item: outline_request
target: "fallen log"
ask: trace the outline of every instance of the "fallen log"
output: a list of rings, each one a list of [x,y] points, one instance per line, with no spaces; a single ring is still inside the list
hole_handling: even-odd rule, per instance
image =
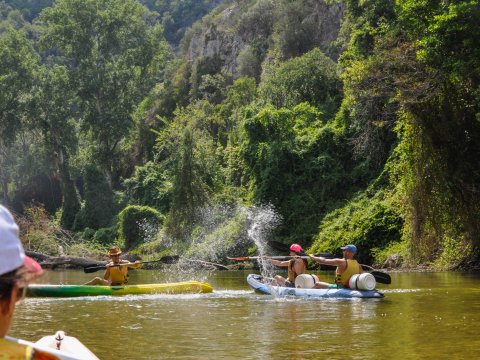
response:
[[[106,264],[106,261],[99,261],[91,259],[79,257],[69,256],[51,256],[36,252],[32,251],[26,251],[26,255],[36,260],[43,268],[47,268],[54,269],[60,266],[67,268],[76,269],[98,264]]]

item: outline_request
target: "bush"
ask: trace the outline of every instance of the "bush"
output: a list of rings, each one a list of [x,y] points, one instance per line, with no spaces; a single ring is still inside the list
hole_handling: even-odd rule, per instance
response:
[[[83,232],[80,233],[81,238],[87,240],[92,240],[94,238],[95,234],[95,230],[92,229],[87,227],[87,228],[84,229]]]
[[[327,251],[338,254],[338,249],[346,244],[353,243],[359,248],[358,259],[360,262],[370,264],[379,259],[378,250],[386,247],[394,243],[398,243],[402,238],[402,234],[403,220],[392,204],[390,199],[385,195],[383,190],[377,191],[374,195],[370,197],[367,190],[359,195],[344,206],[332,212],[325,217],[320,226],[319,232],[309,252],[318,253],[318,252]]]
[[[262,76],[262,80],[259,86],[259,92],[262,98],[267,102],[272,104],[278,108],[283,107],[291,108],[303,102],[307,102],[321,110],[325,114],[326,118],[332,117],[338,109],[341,97],[341,83],[337,73],[336,64],[318,49],[315,49],[299,57],[291,59],[285,62],[273,63],[266,67]]]
[[[99,244],[107,246],[113,245],[115,242],[117,234],[117,226],[112,226],[114,227],[102,228],[96,231],[93,237],[93,241]]]
[[[122,210],[119,214],[118,231],[119,240],[124,243],[125,250],[130,250],[144,242],[149,241],[158,231],[163,222],[164,219],[162,214],[153,208],[146,206],[131,205]]]

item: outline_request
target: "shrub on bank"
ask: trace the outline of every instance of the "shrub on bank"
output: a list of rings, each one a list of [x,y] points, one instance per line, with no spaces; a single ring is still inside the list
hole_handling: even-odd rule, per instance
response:
[[[125,250],[129,250],[151,239],[158,231],[163,223],[164,219],[163,215],[153,208],[146,206],[131,205],[123,209],[118,216],[118,237],[121,243],[123,243]]]
[[[359,249],[358,260],[363,263],[370,264],[374,262],[374,258],[379,249],[386,248],[390,244],[400,242],[402,235],[403,220],[383,190],[378,190],[371,198],[366,192],[362,193],[342,207],[332,212],[325,217],[320,226],[319,231],[310,250],[313,253],[328,251],[340,256],[338,249],[345,244],[354,243]]]

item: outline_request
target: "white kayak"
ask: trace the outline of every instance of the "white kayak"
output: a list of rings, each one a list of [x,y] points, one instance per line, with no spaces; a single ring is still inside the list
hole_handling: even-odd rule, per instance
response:
[[[19,339],[7,337],[10,340],[25,345],[30,346],[39,351],[53,355],[60,360],[99,360],[99,358],[93,353],[75,337],[65,335],[64,331],[58,331],[55,335],[46,336],[34,343]]]
[[[255,291],[260,293],[282,297],[292,296],[308,298],[383,298],[384,294],[376,290],[357,290],[346,288],[313,289],[311,288],[297,288],[277,286],[271,284],[267,279],[260,275],[254,274],[249,274],[247,277],[247,282]]]

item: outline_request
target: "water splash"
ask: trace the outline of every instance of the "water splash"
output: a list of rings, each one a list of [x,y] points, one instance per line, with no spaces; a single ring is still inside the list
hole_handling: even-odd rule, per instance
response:
[[[249,209],[249,215],[248,217],[250,225],[248,231],[248,236],[253,240],[259,251],[259,256],[263,257],[267,255],[268,248],[267,241],[268,237],[281,220],[280,216],[276,212],[272,205],[265,205],[263,206],[253,207]],[[272,264],[264,259],[258,259],[262,275],[268,277],[272,277],[274,272],[274,268]]]
[[[216,269],[205,267],[205,262],[217,264],[225,264],[227,257],[247,255],[250,248],[254,245],[258,248],[260,256],[267,255],[268,248],[267,241],[268,237],[281,220],[273,207],[268,205],[247,207],[239,205],[213,205],[198,210],[194,226],[189,239],[182,243],[177,243],[171,239],[163,238],[162,243],[165,247],[168,241],[170,247],[176,248],[176,252],[182,254],[178,263],[165,268],[165,272],[169,273],[169,280],[173,281],[186,280],[191,280],[191,276],[195,275],[195,280],[207,280]],[[271,273],[272,264],[259,261],[262,273]]]
[[[137,221],[137,225],[140,231],[141,235],[141,237],[145,243],[148,242],[152,241],[157,233],[159,232],[160,228],[158,222],[153,222],[146,219],[141,219],[143,220]]]

